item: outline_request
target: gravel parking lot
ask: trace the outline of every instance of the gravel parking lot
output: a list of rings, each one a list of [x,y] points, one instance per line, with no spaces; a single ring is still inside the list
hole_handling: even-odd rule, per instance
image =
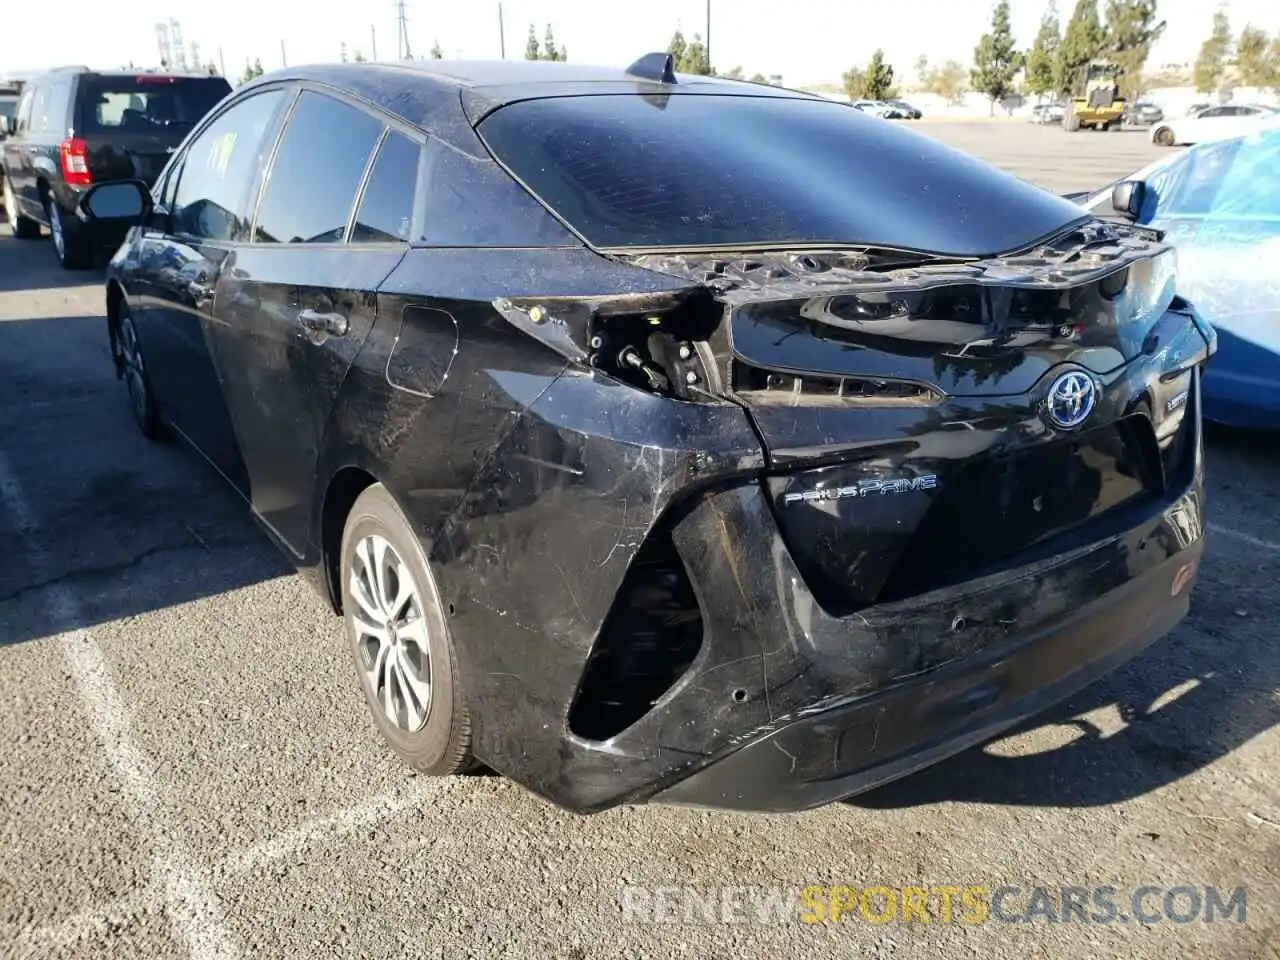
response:
[[[734,958],[879,957],[1280,958],[1280,451],[1274,438],[1214,431],[1209,442],[1209,548],[1188,621],[1144,656],[1024,730],[872,794],[803,815],[747,816],[672,808],[626,808],[587,818],[563,813],[497,776],[421,779],[395,763],[375,738],[337,622],[259,533],[242,505],[196,455],[178,445],[152,446],[137,433],[109,364],[99,275],[59,272],[48,242],[17,242],[0,230],[0,957],[341,957]],[[871,923],[855,910],[836,923],[711,922],[644,923],[621,910],[623,887],[772,888],[974,885],[1031,888],[1116,886],[1122,915],[1136,887],[1248,888],[1246,922],[984,922]],[[1055,190],[1084,189],[1136,169],[1158,154],[1141,132],[1078,134],[1014,123],[925,124],[919,128]]]

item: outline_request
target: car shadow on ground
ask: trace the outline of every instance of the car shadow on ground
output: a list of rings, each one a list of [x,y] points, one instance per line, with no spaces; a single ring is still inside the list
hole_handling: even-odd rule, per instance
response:
[[[1229,754],[1280,723],[1280,602],[1273,585],[1280,580],[1280,556],[1269,548],[1252,546],[1211,533],[1188,617],[1177,629],[1119,670],[997,740],[845,802],[852,806],[873,809],[906,808],[949,801],[1044,807],[1091,807],[1123,802],[1169,784]],[[1215,465],[1256,470],[1255,481],[1280,491],[1280,452],[1271,438],[1245,431],[1210,428],[1208,456],[1211,477]]]
[[[21,269],[0,269],[0,293],[57,289],[103,283],[104,269],[102,263],[92,269],[70,270],[62,268],[57,260],[51,239],[45,230],[39,239],[19,240],[13,236],[2,214],[0,214],[0,263],[20,263]]]
[[[115,379],[102,316],[0,321],[0,476],[0,647],[189,603],[290,574],[292,569],[256,526],[245,503],[195,452],[178,441],[158,445],[145,439],[133,422],[124,387]],[[72,592],[74,612],[50,592],[59,587]]]

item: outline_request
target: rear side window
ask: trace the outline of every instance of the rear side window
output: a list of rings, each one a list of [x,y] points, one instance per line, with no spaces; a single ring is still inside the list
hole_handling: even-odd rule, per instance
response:
[[[473,157],[433,139],[427,142],[424,173],[423,228],[416,242],[434,246],[516,247],[581,246],[580,242],[505,171],[490,159]]]
[[[255,94],[237,103],[210,123],[191,143],[185,154],[174,197],[174,233],[208,240],[226,242],[242,240],[247,236],[249,194],[251,185],[260,168],[269,133],[277,128],[273,121],[284,93],[277,89]],[[176,173],[170,172],[170,183]]]
[[[87,135],[139,134],[181,139],[231,91],[226,79],[218,77],[174,77],[146,74],[137,76],[91,76],[82,78],[78,98],[79,128]]]
[[[1019,250],[1083,217],[1081,208],[939,141],[835,102],[783,97],[675,94],[666,96],[614,95],[545,98],[509,104],[491,113],[477,128],[491,151],[545,203],[594,245],[606,247],[684,247],[850,243],[970,257]]]
[[[350,240],[356,243],[405,243],[410,239],[421,151],[419,144],[396,132],[390,132],[380,148],[363,195]]]
[[[364,111],[322,94],[305,90],[300,96],[285,129],[258,209],[254,241],[260,243],[342,243],[360,183],[369,158],[383,131],[383,123]]]

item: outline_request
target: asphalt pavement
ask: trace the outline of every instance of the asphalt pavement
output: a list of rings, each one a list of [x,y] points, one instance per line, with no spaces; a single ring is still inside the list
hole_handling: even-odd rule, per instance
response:
[[[562,812],[496,775],[437,780],[413,776],[383,749],[366,714],[338,623],[261,535],[234,494],[187,448],[147,443],[134,427],[108,355],[100,273],[59,271],[49,241],[17,241],[0,225],[0,957],[192,957],[201,960],[272,957],[789,958],[831,957],[1280,958],[1280,446],[1274,437],[1214,430],[1209,437],[1208,549],[1188,620],[1138,659],[1022,730],[876,792],[805,815],[755,816],[637,806],[585,818]],[[932,910],[927,921],[873,923],[878,911],[852,908],[837,922],[801,924],[794,910],[726,915],[652,907],[810,887],[1020,887],[1003,914],[1018,917],[1032,888],[1116,886],[1122,909],[1134,889],[1182,887],[1246,892],[1245,918],[1113,922],[967,921]],[[1160,153],[1140,133],[1076,134],[1011,123],[921,124],[921,129],[1056,190],[1084,189],[1138,168]]]

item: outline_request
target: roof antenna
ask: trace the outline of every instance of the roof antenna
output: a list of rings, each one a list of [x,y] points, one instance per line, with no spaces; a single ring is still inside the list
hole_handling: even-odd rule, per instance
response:
[[[626,70],[626,74],[641,79],[650,80],[666,84],[675,85],[677,81],[674,70],[674,57],[669,53],[659,52],[644,55],[636,61]]]

